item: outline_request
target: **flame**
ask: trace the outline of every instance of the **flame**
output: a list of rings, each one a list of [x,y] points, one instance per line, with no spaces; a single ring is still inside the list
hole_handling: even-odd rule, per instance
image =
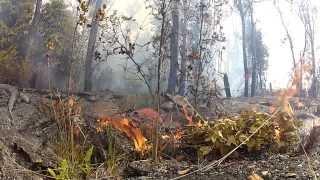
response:
[[[280,91],[278,98],[278,104],[282,110],[282,111],[286,112],[291,115],[293,115],[293,110],[289,102],[290,99],[298,94],[300,90],[301,83],[303,83],[304,77],[311,73],[311,71],[312,69],[310,64],[304,64],[299,67],[297,67],[293,70],[293,74],[292,79],[290,83],[288,88],[284,90]],[[276,108],[275,107],[271,107],[270,110],[270,112],[274,112]],[[296,103],[300,106],[302,106],[304,105],[300,103]]]
[[[178,129],[174,134],[173,137],[175,141],[180,141],[178,140],[182,139],[183,133],[182,131]]]
[[[133,121],[127,118],[123,118],[119,119],[117,118],[103,117],[99,119],[98,118],[98,123],[100,123],[100,127],[98,128],[110,126],[126,134],[128,138],[132,139],[134,143],[135,149],[138,152],[143,153],[148,150],[147,140],[142,133],[142,131],[135,125]]]
[[[293,97],[298,94],[299,90],[299,86],[302,79],[301,72],[302,69],[306,69],[305,65],[301,67],[298,67],[293,70],[293,74],[292,79],[290,83],[288,88],[284,90],[280,91],[278,98],[279,105],[281,109],[291,115],[293,115],[293,111],[290,105],[290,104],[289,100]]]

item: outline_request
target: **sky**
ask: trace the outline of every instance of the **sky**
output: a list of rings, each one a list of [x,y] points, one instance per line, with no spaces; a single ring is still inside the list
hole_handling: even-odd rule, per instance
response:
[[[255,5],[255,9],[254,16],[255,16],[258,28],[262,31],[263,36],[263,40],[268,49],[269,55],[268,62],[269,60],[269,66],[267,74],[268,84],[271,82],[274,89],[285,88],[287,87],[292,75],[292,68],[293,68],[290,48],[287,40],[285,40],[286,34],[281,22],[280,17],[271,0],[266,0]],[[225,20],[225,29],[227,37],[229,37],[227,44],[227,53],[225,61],[227,69],[225,69],[230,75],[233,87],[233,91],[237,92],[243,88],[243,76],[239,76],[243,71],[241,48],[241,30],[240,17],[236,11],[233,11]],[[297,60],[304,45],[304,29],[295,9],[283,0],[280,0],[280,6],[286,25],[288,26],[289,32],[293,38],[294,49],[296,58]],[[318,9],[320,9],[320,0],[311,0],[312,3],[315,4]],[[316,49],[319,50],[320,43],[316,42]],[[320,26],[316,27],[316,36],[320,27]],[[319,57],[319,52],[316,56]],[[320,62],[317,57],[317,62]],[[319,37],[315,37],[316,40]]]

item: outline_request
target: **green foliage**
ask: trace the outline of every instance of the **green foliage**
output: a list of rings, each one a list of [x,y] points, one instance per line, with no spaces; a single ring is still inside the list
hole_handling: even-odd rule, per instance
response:
[[[93,170],[93,165],[91,164],[91,160],[93,153],[93,147],[91,147],[84,153],[84,157],[79,154],[78,160],[77,158],[76,161],[72,161],[65,159],[62,160],[59,165],[57,169],[54,170],[50,168],[48,168],[48,172],[54,179],[61,180],[77,179],[80,177],[84,176],[86,177],[90,175]]]
[[[48,171],[51,176],[55,179],[60,180],[67,180],[71,179],[72,176],[70,176],[70,166],[67,160],[65,160],[65,159],[61,161],[57,170],[55,171],[52,169],[48,168]]]
[[[1,50],[0,51],[0,82],[5,83],[13,84],[13,85],[17,84],[21,81],[25,81],[28,79],[28,75],[30,75],[30,67],[28,63],[24,60],[19,58],[16,46],[13,45],[5,49]]]
[[[47,53],[48,49],[50,52],[50,57],[55,60],[53,61],[57,68],[58,72],[68,75],[71,66],[72,60],[72,44],[74,36],[73,35],[75,23],[75,19],[71,13],[67,8],[67,6],[64,1],[60,0],[52,0],[45,5],[41,13],[40,31],[43,33],[43,42],[42,47],[37,50],[36,54],[42,54]]]
[[[84,156],[80,165],[80,168],[83,173],[87,175],[89,175],[92,171],[91,159],[93,152],[93,146],[89,149],[88,149]]]
[[[248,112],[243,112],[240,116],[220,119],[212,123],[205,123],[198,127],[190,127],[187,132],[186,142],[194,147],[196,147],[200,156],[205,156],[212,152],[214,152],[223,155],[235,148],[243,142],[245,142],[242,148],[250,152],[262,150],[264,148],[269,148],[273,151],[286,151],[290,150],[291,146],[298,142],[297,123],[292,117],[285,113],[279,113],[274,117],[264,113]],[[251,135],[252,137],[248,139]]]
[[[56,123],[58,130],[56,136],[53,140],[55,144],[55,151],[58,156],[62,159],[64,159],[60,164],[57,170],[48,169],[48,172],[53,176],[53,171],[57,176],[56,177],[68,177],[72,179],[78,179],[81,177],[85,177],[89,176],[92,172],[94,167],[91,162],[92,157],[94,152],[94,148],[92,145],[89,149],[86,143],[85,138],[80,126],[79,121],[81,121],[81,103],[74,97],[72,96],[66,99],[52,100],[42,102],[39,108],[41,112],[47,115],[50,119]]]
[[[30,68],[25,57],[21,54],[21,49],[26,47],[22,46],[24,39],[25,33],[27,30],[30,21],[32,17],[33,9],[33,1],[31,0],[20,1],[2,0],[0,3],[0,67],[0,83],[20,84],[20,82],[26,81],[30,72]]]
[[[106,167],[107,171],[110,176],[117,176],[118,174],[118,167],[120,159],[120,156],[116,148],[115,141],[115,137],[114,130],[110,127],[108,127],[106,132],[107,138],[108,136],[107,153],[107,158],[105,162]]]

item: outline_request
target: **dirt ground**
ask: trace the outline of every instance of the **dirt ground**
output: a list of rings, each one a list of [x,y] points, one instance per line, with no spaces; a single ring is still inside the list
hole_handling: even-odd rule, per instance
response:
[[[38,109],[43,100],[51,98],[56,96],[46,91],[30,90],[24,90],[25,94],[30,97],[31,102],[28,103],[18,100],[14,108],[13,117],[10,117],[7,108],[7,104],[9,97],[7,93],[0,92],[0,179],[49,179],[44,176],[36,173],[49,167],[56,167],[59,160],[52,147],[50,140],[57,130],[55,124]],[[188,175],[188,173],[202,169],[207,165],[215,161],[213,160],[200,162],[196,165],[186,161],[179,162],[174,159],[162,159],[158,165],[154,165],[148,160],[130,162],[125,168],[122,179],[170,179],[180,177],[180,179],[215,179],[227,180],[246,179],[257,180],[251,175],[255,174],[264,179],[315,179],[320,177],[320,147],[315,147],[311,153],[307,155],[279,154],[269,154],[231,157],[220,164],[203,171],[196,172]],[[110,92],[103,92],[99,93],[87,93],[77,94],[76,96],[83,104],[83,123],[85,127],[95,129],[96,117],[111,115],[120,111],[120,106],[123,101],[123,97],[114,94]],[[270,97],[268,98],[247,98],[249,99],[238,98],[221,101],[221,107],[228,113],[236,113],[243,108],[255,108],[261,111],[268,111],[276,98]],[[319,102],[316,100],[304,100],[304,107],[296,106],[296,110],[309,112],[317,116]],[[91,179],[113,179],[112,177],[94,176]],[[61,94],[62,98],[67,95]],[[308,121],[308,117],[303,117]]]

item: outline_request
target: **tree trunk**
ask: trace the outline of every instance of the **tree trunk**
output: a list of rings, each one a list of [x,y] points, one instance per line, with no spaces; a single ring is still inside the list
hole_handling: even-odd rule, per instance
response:
[[[202,35],[204,23],[204,9],[205,7],[204,0],[201,0],[200,5],[200,27],[199,34],[198,51],[199,55],[198,56],[198,60],[196,63],[197,67],[196,72],[195,86],[194,99],[194,104],[196,108],[198,108],[198,104],[199,88],[200,83],[201,75],[203,71],[202,62],[202,49],[203,51],[202,44]]]
[[[256,34],[255,25],[253,21],[253,13],[252,4],[251,6],[251,10],[250,14],[251,22],[251,47],[252,55],[251,53],[252,59],[252,70],[251,87],[251,97],[254,97],[256,93],[256,89],[257,73],[257,61],[256,56],[257,58],[256,51]]]
[[[21,55],[26,59],[30,59],[32,58],[28,57],[30,54],[29,52],[30,48],[34,42],[33,41],[35,36],[38,29],[38,24],[40,20],[40,16],[42,4],[42,0],[37,0],[35,8],[34,13],[30,26],[28,30],[28,34],[27,34],[21,47]],[[35,88],[35,76],[36,76],[35,72],[32,72],[31,76],[29,81],[22,84],[24,85],[21,86],[26,86],[30,87]],[[23,77],[22,79],[24,79]]]
[[[88,46],[87,51],[85,65],[85,81],[84,90],[87,91],[91,91],[92,89],[92,81],[93,67],[92,69],[94,55],[96,39],[98,31],[98,21],[96,17],[96,15],[98,11],[102,4],[102,0],[96,0],[95,9],[94,14],[92,20],[90,33],[88,42]]]
[[[32,20],[31,27],[34,29],[36,29],[36,26],[40,19],[40,15],[42,3],[42,0],[37,0],[36,3],[36,5],[34,15]]]
[[[226,95],[227,98],[231,98],[231,95],[230,86],[227,74],[224,74],[223,80],[224,82],[225,91]]]
[[[281,11],[279,5],[276,4],[276,1],[274,1],[274,5],[276,8],[280,17],[281,23],[286,33],[286,35],[288,39],[291,53],[293,64],[294,69],[296,69],[296,60],[294,52],[294,49],[293,40],[289,32],[287,25],[285,24],[283,16]]]
[[[178,8],[179,4],[179,0],[175,0],[171,3],[173,3],[172,14],[172,24],[170,46],[170,55],[171,53],[170,62],[170,69],[168,85],[168,93],[173,94],[175,93],[175,91],[177,84],[178,61],[179,43],[179,10]]]
[[[316,71],[315,54],[314,40],[313,35],[310,35],[310,42],[311,48],[312,64],[312,76],[311,93],[312,97],[317,97],[317,84]]]
[[[183,0],[183,5],[184,11],[183,9],[184,14],[184,18],[182,22],[181,33],[182,31],[182,37],[181,54],[181,58],[180,73],[181,71],[180,78],[179,95],[183,96],[185,95],[186,83],[186,74],[187,56],[187,11],[187,0]]]
[[[244,89],[244,96],[247,97],[249,96],[249,77],[248,64],[247,55],[246,38],[246,32],[245,19],[245,15],[243,7],[241,1],[240,2],[240,7],[238,8],[240,13],[242,28],[242,47],[244,71],[245,86]]]

